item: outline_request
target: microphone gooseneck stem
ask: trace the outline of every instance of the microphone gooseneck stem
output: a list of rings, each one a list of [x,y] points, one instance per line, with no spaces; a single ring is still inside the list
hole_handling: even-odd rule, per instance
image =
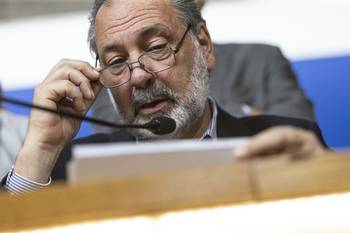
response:
[[[64,117],[68,117],[79,120],[84,121],[90,122],[95,124],[99,124],[99,125],[117,128],[140,128],[147,129],[153,127],[150,125],[146,125],[148,124],[142,125],[131,125],[127,124],[123,125],[100,120],[95,118],[87,117],[76,114],[71,113],[69,112],[57,110],[42,106],[36,105],[26,102],[1,96],[0,97],[0,102],[4,102],[12,104],[19,105],[24,107],[36,109],[44,111],[63,116]]]

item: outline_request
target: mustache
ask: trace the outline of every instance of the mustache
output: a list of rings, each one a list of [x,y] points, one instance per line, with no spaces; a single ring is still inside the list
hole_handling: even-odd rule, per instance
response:
[[[178,98],[177,96],[171,89],[161,82],[157,80],[150,86],[144,89],[134,89],[133,93],[132,94],[132,105],[136,113],[138,112],[142,105],[163,99],[169,99],[175,102]]]

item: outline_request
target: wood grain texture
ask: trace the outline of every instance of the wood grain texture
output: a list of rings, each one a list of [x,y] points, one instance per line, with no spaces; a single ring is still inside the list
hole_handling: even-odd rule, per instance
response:
[[[258,202],[266,200],[315,195],[350,191],[350,156],[338,156],[330,155],[299,161],[292,161],[285,158],[275,158],[209,166],[181,169],[169,172],[159,172],[151,174],[134,176],[100,182],[81,184],[75,186],[57,185],[44,191],[16,197],[5,194],[0,194],[0,230],[17,230],[68,224],[91,220],[98,220],[139,215],[152,215],[172,211],[196,208],[200,208],[248,202]]]
[[[298,161],[291,161],[284,157],[277,158],[270,161],[258,162],[252,164],[256,179],[257,188],[259,191],[257,199],[262,200],[289,198],[305,196],[317,194],[325,194],[335,192],[339,192],[348,191],[350,186],[350,156],[329,156],[323,157],[325,156],[318,157],[318,156]]]
[[[247,164],[240,163],[182,170],[169,173],[165,172],[133,177],[129,177],[117,180],[77,185],[72,187],[61,185],[39,192],[18,197],[0,196],[1,209],[9,211],[0,211],[0,217],[1,221],[0,230],[19,229],[57,225],[89,220],[111,218],[141,214],[152,214],[166,211],[242,202],[252,199],[248,176]]]

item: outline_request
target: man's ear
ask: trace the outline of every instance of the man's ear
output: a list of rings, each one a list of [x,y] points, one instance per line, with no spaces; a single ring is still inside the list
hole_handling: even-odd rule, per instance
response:
[[[200,22],[197,26],[197,38],[204,52],[206,59],[209,72],[210,71],[214,68],[215,64],[215,57],[213,45],[211,39],[210,34],[205,23],[206,22]]]

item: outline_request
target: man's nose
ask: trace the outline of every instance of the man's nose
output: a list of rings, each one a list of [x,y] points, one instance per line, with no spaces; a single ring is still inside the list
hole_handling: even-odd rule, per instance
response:
[[[142,63],[138,62],[134,62],[130,64],[129,65],[131,74],[131,78],[130,82],[132,86],[134,86],[138,88],[145,88],[148,86],[153,84],[154,80],[154,74],[151,74],[153,73],[147,71]]]

